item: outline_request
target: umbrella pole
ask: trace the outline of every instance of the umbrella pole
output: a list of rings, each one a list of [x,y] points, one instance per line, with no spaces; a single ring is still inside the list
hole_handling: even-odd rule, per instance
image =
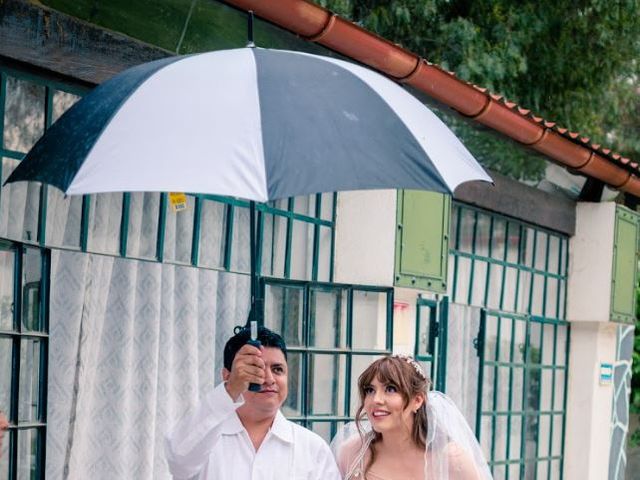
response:
[[[257,251],[256,204],[252,199],[250,202],[250,258],[251,280],[251,304],[249,317],[247,323],[247,328],[254,324],[254,329],[263,325],[263,299],[259,283]],[[250,10],[248,13],[247,34],[248,40],[247,47],[251,48],[255,46],[253,39],[253,33],[254,13]]]
[[[262,294],[259,283],[257,246],[256,204],[255,201],[250,201],[250,251],[251,285],[251,308],[248,322],[255,321],[258,327],[263,325],[263,301]]]

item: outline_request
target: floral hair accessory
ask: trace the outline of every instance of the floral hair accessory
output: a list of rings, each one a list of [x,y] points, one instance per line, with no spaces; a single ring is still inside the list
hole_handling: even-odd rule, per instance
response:
[[[404,361],[410,365],[418,374],[422,379],[428,380],[422,368],[418,362],[412,357],[404,354],[393,354],[392,357],[400,359]]]

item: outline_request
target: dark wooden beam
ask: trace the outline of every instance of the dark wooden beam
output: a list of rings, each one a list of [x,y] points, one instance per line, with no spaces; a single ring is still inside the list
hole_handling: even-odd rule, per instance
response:
[[[454,197],[457,200],[532,223],[540,226],[572,236],[575,232],[575,202],[567,198],[542,191],[506,177],[494,172],[489,172],[494,181],[495,185],[493,186],[484,182],[472,182],[461,185],[456,191]]]
[[[0,0],[0,56],[93,84],[98,84],[125,69],[138,64],[168,56],[172,53],[136,40],[121,34],[103,29],[35,3],[18,0]]]

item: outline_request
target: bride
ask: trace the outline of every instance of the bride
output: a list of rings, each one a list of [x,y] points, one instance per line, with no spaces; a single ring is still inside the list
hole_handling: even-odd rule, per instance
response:
[[[360,376],[358,382],[360,401],[355,423],[346,425],[335,437],[332,445],[343,480],[485,480],[493,478],[476,439],[461,413],[448,397],[438,392],[427,392],[429,383],[420,365],[409,356],[393,355],[376,360]]]

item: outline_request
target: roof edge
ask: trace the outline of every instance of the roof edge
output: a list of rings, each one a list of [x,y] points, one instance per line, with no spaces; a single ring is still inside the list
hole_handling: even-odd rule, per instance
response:
[[[488,90],[457,78],[453,72],[449,72],[411,52],[307,0],[282,0],[266,2],[262,0],[224,0],[229,4],[247,11],[251,10],[257,15],[310,41],[315,42],[377,70],[400,82],[408,84],[466,116],[511,138],[524,145],[544,155],[551,161],[565,167],[570,171],[597,179],[615,189],[640,197],[640,171],[637,163],[597,144],[591,143],[589,138],[560,127],[497,95],[491,94]]]

